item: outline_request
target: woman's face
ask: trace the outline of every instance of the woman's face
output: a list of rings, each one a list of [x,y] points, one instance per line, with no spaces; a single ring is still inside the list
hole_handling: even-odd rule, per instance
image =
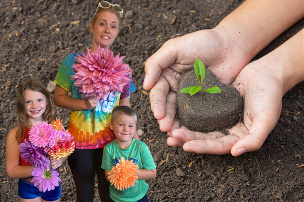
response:
[[[94,24],[90,26],[90,29],[93,35],[93,39],[92,50],[94,52],[96,51],[99,45],[100,45],[101,48],[108,49],[114,41],[118,34],[119,30],[119,20],[117,16],[113,13],[106,11],[102,12],[101,12],[97,18],[97,19]]]

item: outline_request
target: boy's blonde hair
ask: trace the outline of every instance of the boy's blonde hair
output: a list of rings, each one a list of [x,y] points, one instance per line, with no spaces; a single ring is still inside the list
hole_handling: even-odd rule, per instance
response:
[[[135,111],[130,107],[122,105],[118,105],[120,106],[117,106],[113,109],[112,114],[111,122],[113,123],[117,118],[119,115],[123,114],[128,116],[132,116],[134,117],[136,122],[137,122],[137,116]]]

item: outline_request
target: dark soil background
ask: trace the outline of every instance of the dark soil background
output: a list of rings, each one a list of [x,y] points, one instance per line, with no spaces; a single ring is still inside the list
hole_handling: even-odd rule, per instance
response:
[[[167,135],[158,129],[158,125],[150,109],[148,93],[143,90],[142,85],[144,74],[144,64],[147,58],[151,55],[168,39],[202,29],[212,28],[216,25],[229,13],[242,3],[242,0],[138,0],[120,1],[114,1],[121,5],[125,11],[122,30],[111,49],[116,54],[126,55],[125,61],[134,69],[133,77],[137,91],[132,94],[131,103],[139,116],[138,130],[142,131],[141,140],[148,144],[157,166],[157,179],[147,181],[150,186],[148,194],[150,201],[304,201],[304,115],[304,82],[300,83],[284,96],[282,113],[277,125],[271,133],[260,150],[237,157],[233,157],[229,154],[220,156],[216,155],[201,155],[185,152],[181,148],[169,147],[166,143]],[[30,77],[37,77],[47,84],[54,80],[56,74],[60,64],[66,55],[73,52],[84,51],[90,46],[92,39],[88,27],[89,23],[96,8],[96,0],[0,0],[0,78],[1,86],[0,153],[1,201],[17,201],[17,179],[12,179],[7,176],[5,169],[5,141],[8,131],[16,125],[16,99],[18,87],[22,81]],[[62,201],[75,201],[75,189],[68,165],[64,164],[60,170],[62,182]],[[256,58],[263,56],[281,44],[304,27],[303,19],[285,32],[259,54]],[[67,126],[69,111],[56,107],[57,114]],[[96,194],[95,201],[100,201]]]

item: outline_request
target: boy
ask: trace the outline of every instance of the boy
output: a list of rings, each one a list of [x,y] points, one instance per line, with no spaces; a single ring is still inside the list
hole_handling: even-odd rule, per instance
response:
[[[109,189],[111,201],[148,201],[146,194],[149,186],[144,180],[153,179],[156,177],[156,166],[154,162],[151,154],[148,147],[145,143],[133,138],[136,132],[136,128],[137,118],[135,111],[131,108],[127,106],[118,106],[113,109],[112,115],[112,119],[110,125],[110,129],[113,130],[116,139],[105,146],[104,149],[102,164],[101,168],[105,170],[105,174],[108,181],[108,172],[115,166],[115,162],[123,157],[124,159],[129,160],[133,159],[134,163],[138,166],[138,170],[137,175],[138,179],[133,186],[127,189],[121,190],[116,189],[112,184]]]

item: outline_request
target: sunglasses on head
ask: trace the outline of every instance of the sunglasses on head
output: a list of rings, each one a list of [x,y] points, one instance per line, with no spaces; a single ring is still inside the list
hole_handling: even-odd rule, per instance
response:
[[[105,8],[105,9],[111,7],[109,6],[113,6],[113,7],[115,10],[120,16],[121,18],[123,14],[123,10],[121,6],[117,4],[112,4],[106,1],[102,1],[100,2],[99,3],[97,8],[98,10],[98,7]]]

